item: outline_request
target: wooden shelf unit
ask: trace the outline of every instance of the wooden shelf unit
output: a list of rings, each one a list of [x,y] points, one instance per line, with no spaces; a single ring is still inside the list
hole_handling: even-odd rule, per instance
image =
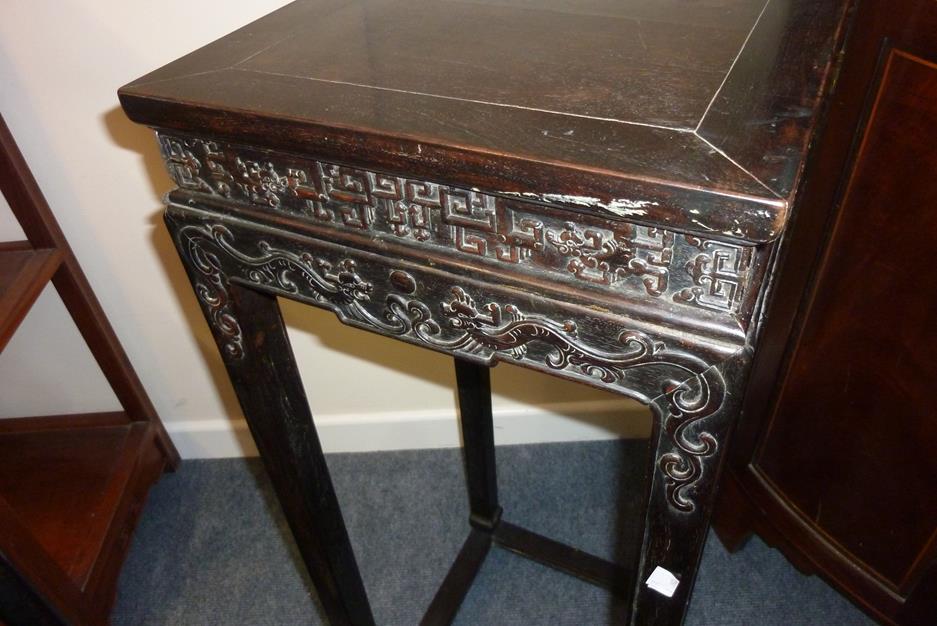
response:
[[[54,248],[34,249],[28,241],[0,243],[0,350],[2,350],[44,287],[61,264],[62,254]]]
[[[180,459],[15,143],[4,121],[0,116],[0,187],[29,241],[0,242],[0,351],[4,348],[42,290],[52,282],[124,409],[117,412],[0,419],[0,623],[9,626],[49,624],[105,625],[115,596],[118,574],[148,490],[163,471],[176,469]]]

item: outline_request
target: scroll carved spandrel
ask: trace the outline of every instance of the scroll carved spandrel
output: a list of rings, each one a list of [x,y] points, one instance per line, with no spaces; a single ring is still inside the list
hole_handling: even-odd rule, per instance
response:
[[[502,264],[507,271],[531,274],[546,273],[555,279],[643,299],[663,299],[690,307],[731,315],[741,313],[742,296],[751,278],[752,248],[725,246],[717,242],[680,236],[668,230],[621,221],[582,216],[571,222],[568,213],[470,190],[316,161],[257,151],[206,140],[159,135],[170,173],[183,190],[215,195],[305,219],[330,228],[367,233],[374,238],[390,238],[416,248],[425,248]]]
[[[719,451],[718,439],[711,433],[701,427],[703,418],[713,415],[724,404],[725,382],[720,372],[713,367],[670,388],[666,393],[666,411],[662,416],[662,427],[671,446],[670,451],[664,452],[658,457],[658,466],[665,476],[668,502],[674,509],[686,513],[696,510],[695,489],[706,471],[715,471],[714,459]]]
[[[193,288],[208,321],[217,339],[222,355],[226,358],[237,360],[244,355],[243,332],[232,310],[228,278],[217,255],[213,251],[202,246],[196,241],[180,238],[176,240],[181,257],[187,261],[186,265],[192,280]]]
[[[662,426],[670,444],[662,448],[657,467],[665,477],[668,501],[675,512],[688,513],[695,510],[693,487],[705,471],[718,446],[705,427],[706,418],[719,409],[724,397],[724,380],[703,359],[636,330],[620,330],[612,343],[599,345],[591,333],[582,334],[578,321],[524,313],[517,305],[492,300],[480,305],[465,287],[452,283],[446,296],[421,296],[420,278],[398,268],[360,267],[354,258],[312,251],[286,241],[261,239],[239,244],[232,229],[222,224],[183,224],[170,221],[178,247],[191,271],[197,291],[227,359],[240,359],[243,353],[241,335],[235,315],[230,311],[227,287],[231,278],[332,310],[342,321],[448,353],[488,360],[515,360],[571,379],[590,380],[621,392],[668,399]],[[629,377],[627,373],[644,368],[654,368],[671,373],[660,388],[658,382],[645,389],[631,388],[640,377]]]

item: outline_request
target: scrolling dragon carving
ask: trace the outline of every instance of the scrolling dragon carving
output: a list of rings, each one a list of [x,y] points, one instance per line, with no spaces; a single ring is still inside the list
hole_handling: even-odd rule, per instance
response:
[[[694,511],[693,486],[704,473],[704,462],[717,451],[717,439],[703,428],[702,421],[720,409],[724,395],[724,382],[720,374],[699,357],[665,345],[641,331],[625,330],[618,335],[615,350],[599,349],[581,338],[575,320],[558,321],[539,315],[525,315],[516,305],[491,302],[480,306],[462,286],[451,286],[448,298],[439,300],[439,320],[427,304],[411,296],[389,291],[383,304],[373,301],[374,285],[362,277],[354,260],[345,258],[335,263],[306,251],[283,250],[262,239],[251,244],[251,253],[238,246],[230,229],[222,224],[187,224],[175,227],[176,241],[194,271],[194,287],[217,334],[226,358],[239,359],[244,355],[242,331],[230,307],[229,277],[333,310],[341,320],[447,352],[476,355],[486,360],[509,359],[531,363],[576,378],[588,378],[627,391],[634,382],[625,376],[633,370],[655,366],[673,373],[661,386],[659,376],[647,397],[666,398],[662,429],[673,445],[659,457],[658,464],[666,479],[668,504],[679,512]]]

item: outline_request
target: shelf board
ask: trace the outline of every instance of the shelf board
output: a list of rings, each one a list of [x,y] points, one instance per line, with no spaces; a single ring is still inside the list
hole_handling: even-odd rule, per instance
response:
[[[34,249],[26,242],[0,242],[0,350],[2,350],[40,293],[62,262],[62,255],[59,250],[48,248]]]
[[[84,588],[101,555],[108,555],[114,534],[113,529],[124,522],[116,518],[133,486],[133,476],[144,446],[152,444],[149,424],[141,422],[116,423],[120,414],[111,413],[57,418],[24,418],[0,420],[0,496],[14,512],[19,522],[30,531],[42,548],[75,583],[79,589]]]

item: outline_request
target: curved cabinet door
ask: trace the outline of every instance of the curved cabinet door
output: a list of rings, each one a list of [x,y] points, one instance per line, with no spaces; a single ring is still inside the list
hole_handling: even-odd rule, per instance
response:
[[[746,406],[715,524],[724,542],[732,548],[754,529],[783,551],[798,565],[821,574],[880,621],[907,624],[937,624],[937,335],[937,4],[931,0],[861,3],[842,69],[840,83],[806,188],[775,299],[771,304],[758,362],[750,383]]]

